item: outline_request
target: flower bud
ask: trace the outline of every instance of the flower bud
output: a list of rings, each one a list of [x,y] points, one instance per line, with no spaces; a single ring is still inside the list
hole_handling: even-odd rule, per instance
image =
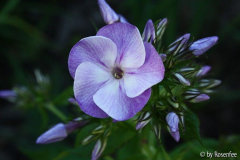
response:
[[[36,142],[38,144],[46,144],[54,142],[60,141],[66,138],[68,134],[67,133],[65,126],[63,123],[60,123],[56,125],[44,133],[39,137],[38,138]]]
[[[159,54],[163,62],[166,61],[167,55],[163,53]]]
[[[100,157],[106,146],[107,141],[105,140],[99,139],[95,145],[93,150],[92,153],[92,159],[90,160],[96,160]]]
[[[185,99],[190,99],[195,97],[199,95],[200,95],[200,91],[196,89],[191,89],[187,90],[184,94],[183,92],[182,96],[183,94]]]
[[[127,23],[127,21],[122,15],[118,15],[108,4],[105,0],[98,0],[98,2],[100,10],[101,13],[105,23],[107,24],[111,24],[116,22],[120,22],[118,21],[125,23]]]
[[[214,45],[215,45],[218,40],[218,37],[216,36],[212,36],[214,37],[207,37],[196,41],[190,46],[189,50],[193,52],[192,53],[196,56],[200,56],[201,55],[208,50]]]
[[[175,79],[183,85],[186,86],[190,86],[191,85],[189,81],[190,80],[188,80],[182,76],[182,75],[178,73],[174,73],[173,76],[174,74]]]
[[[188,76],[188,75],[192,76],[195,72],[195,68],[186,67],[179,69],[179,71],[178,72],[183,74],[184,76]]]
[[[60,123],[54,126],[44,133],[39,137],[38,138],[36,142],[38,144],[46,144],[54,142],[60,141],[66,138],[68,134],[74,131],[78,128],[82,126],[83,126],[89,122],[86,121],[72,121],[66,124]]]
[[[179,130],[178,127],[179,119],[176,113],[172,112],[170,112],[166,117],[166,121],[168,125],[168,129],[171,135],[175,140],[176,141],[178,142],[180,138]]]
[[[173,54],[175,54],[182,51],[186,48],[188,40],[189,40],[190,34],[188,33],[180,37],[175,41],[171,44],[169,45],[168,50],[169,52],[173,52]]]
[[[76,99],[74,98],[69,98],[68,100],[71,104],[79,106],[79,105]]]
[[[143,112],[139,117],[136,127],[136,130],[139,130],[146,126],[151,120],[151,114],[148,112]]]
[[[193,103],[197,103],[208,100],[211,98],[207,95],[205,94],[201,94],[197,96],[190,100],[189,102]]]
[[[159,139],[160,141],[161,135],[161,125],[158,123],[157,123],[153,125],[153,131],[158,141]]]
[[[176,100],[171,97],[172,98],[168,98],[167,101],[175,108],[179,108],[179,104]]]
[[[160,42],[163,34],[166,28],[167,22],[168,22],[167,18],[165,18],[159,22],[156,26],[156,36],[157,42]]]
[[[17,96],[16,92],[15,92],[12,90],[0,90],[0,98],[7,99],[15,98]]]
[[[149,20],[148,20],[144,29],[142,36],[144,42],[149,42],[151,43],[155,41],[155,30],[154,25],[151,19]]]
[[[205,75],[210,71],[211,67],[211,66],[206,65],[204,66],[197,72],[196,77],[200,77]]]
[[[125,23],[129,23],[125,17],[120,14],[119,13],[120,22]]]
[[[210,88],[212,88],[217,86],[221,84],[221,80],[215,80],[203,79],[199,81],[199,87]]]

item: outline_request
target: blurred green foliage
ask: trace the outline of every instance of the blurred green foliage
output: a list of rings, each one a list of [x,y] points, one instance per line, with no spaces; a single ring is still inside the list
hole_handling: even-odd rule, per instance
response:
[[[238,134],[240,134],[239,119],[239,111],[240,87],[239,83],[240,79],[238,75],[240,67],[238,60],[240,49],[240,19],[239,0],[232,0],[228,1],[220,0],[125,0],[118,1],[108,0],[115,11],[123,15],[142,32],[147,20],[151,19],[154,21],[167,17],[170,22],[164,35],[163,45],[166,46],[183,34],[189,33],[196,39],[215,35],[219,36],[219,42],[204,58],[207,64],[213,66],[212,72],[214,76],[223,81],[222,86],[217,94],[210,101],[195,105],[190,107],[200,118],[200,130],[203,146],[197,141],[182,141],[178,144],[174,142],[168,133],[164,132],[162,136],[163,142],[167,152],[160,145],[156,148],[150,146],[157,146],[155,139],[149,139],[144,130],[139,134],[135,131],[120,131],[108,140],[108,145],[101,159],[110,160],[115,159],[119,160],[178,159],[204,159],[199,156],[201,151],[235,152],[239,153],[240,141]],[[52,82],[50,87],[51,93],[47,98],[56,107],[70,117],[71,114],[74,119],[78,114],[78,108],[68,104],[67,99],[73,95],[72,88],[72,79],[68,71],[67,61],[69,52],[72,46],[83,37],[95,35],[95,29],[91,21],[100,29],[104,24],[97,6],[97,0],[65,1],[51,0],[47,1],[33,0],[2,0],[0,4],[0,71],[1,75],[0,90],[12,88],[15,84],[28,86],[34,82],[34,71],[36,67],[49,76]],[[88,135],[93,126],[89,126],[71,135],[64,141],[42,146],[35,144],[37,137],[49,127],[61,121],[55,115],[36,104],[28,110],[16,107],[6,102],[1,100],[0,116],[1,120],[0,125],[0,159],[8,160],[17,159],[49,159],[59,160],[90,159],[91,151],[94,145],[93,141],[89,146],[82,146],[75,142],[75,138],[79,141]]]

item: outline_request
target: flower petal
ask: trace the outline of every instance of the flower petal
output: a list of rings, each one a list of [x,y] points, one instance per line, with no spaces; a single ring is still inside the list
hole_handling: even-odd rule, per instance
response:
[[[93,99],[97,106],[98,106],[111,117],[119,121],[123,121],[131,118],[138,112],[143,108],[149,99],[151,94],[151,90],[149,89],[147,90],[137,97],[133,98],[130,98],[126,96],[124,89],[122,86],[122,80],[120,80],[112,79],[103,85],[97,92],[93,97]]]
[[[148,43],[144,43],[146,51],[146,59],[144,64],[140,67],[136,69],[125,69],[123,79],[124,77],[124,88],[126,91],[126,95],[131,98],[138,96],[144,92],[146,90],[152,86],[160,82],[164,77],[164,75],[165,69],[161,58],[155,49],[152,45]]]
[[[74,48],[71,49],[68,61],[69,70],[72,77],[74,78],[77,67],[83,62],[90,62],[97,63],[109,68],[113,66],[117,56],[117,48],[115,44],[109,39],[105,37],[99,36],[91,36],[93,37],[88,37],[81,40],[72,47]]]
[[[93,99],[93,95],[98,91],[100,87],[110,79],[113,78],[111,74],[107,72],[98,65],[90,62],[82,62],[77,69],[75,76],[74,85],[74,94],[79,104],[82,111],[91,116],[101,118],[105,118],[109,116],[103,111],[94,103]]]
[[[109,25],[108,25],[102,28],[98,31],[97,36],[102,36],[106,37],[110,39],[116,44],[118,52],[116,63],[120,65],[121,67],[130,68],[136,68],[142,66],[145,60],[146,55],[142,39],[138,29],[134,26],[130,24],[126,23],[122,23],[118,22],[120,23],[116,23]]]

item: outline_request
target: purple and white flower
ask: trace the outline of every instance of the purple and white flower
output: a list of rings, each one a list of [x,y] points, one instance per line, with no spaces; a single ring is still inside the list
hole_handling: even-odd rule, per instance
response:
[[[175,140],[176,141],[178,142],[180,139],[179,129],[178,128],[179,118],[176,113],[172,112],[170,112],[166,117],[166,123],[167,121],[169,131],[171,135]]]
[[[158,83],[163,79],[165,70],[163,63],[159,55],[153,46],[149,43],[143,42],[140,33],[136,27],[127,23],[113,23],[115,24],[107,25],[99,30],[96,36],[88,37],[81,40],[71,49],[68,62],[70,74],[74,79],[74,91],[75,97],[79,104],[81,109],[87,114],[94,117],[102,118],[111,117],[116,120],[123,121],[131,118],[144,107],[150,97],[152,86]]]

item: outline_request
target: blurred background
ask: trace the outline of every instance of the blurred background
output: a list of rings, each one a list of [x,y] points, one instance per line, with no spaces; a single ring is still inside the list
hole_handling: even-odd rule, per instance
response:
[[[240,61],[239,57],[240,51],[240,0],[235,0],[136,0],[106,0],[116,12],[122,14],[132,24],[137,26],[141,33],[148,19],[155,21],[159,19],[168,18],[169,22],[168,26],[163,38],[164,46],[167,46],[176,39],[186,33],[191,33],[191,40],[212,36],[219,36],[218,44],[208,51],[199,61],[212,66],[210,77],[222,80],[222,83],[217,92],[213,95],[209,101],[196,104],[190,104],[189,108],[193,110],[199,117],[200,121],[200,129],[201,137],[214,139],[225,145],[234,146],[234,138],[240,134],[240,106]],[[98,8],[97,0],[50,0],[46,1],[34,0],[0,0],[0,71],[1,75],[0,86],[0,90],[9,89],[17,85],[28,85],[33,82],[35,69],[39,69],[44,75],[48,75],[51,80],[51,93],[48,98],[51,99],[67,88],[72,86],[73,80],[68,71],[68,67],[67,63],[69,52],[73,45],[82,38],[95,35],[96,31],[94,25],[99,28],[105,25]],[[75,135],[70,136],[67,140],[53,144],[42,146],[35,144],[37,137],[52,125],[61,121],[48,112],[48,121],[43,122],[37,105],[26,109],[19,108],[7,101],[0,99],[0,159],[7,160],[24,159],[52,159],[66,148],[73,148]],[[169,134],[163,134],[165,144],[167,151],[170,151],[185,142],[176,143]],[[74,117],[74,110],[66,101],[65,106],[69,105],[69,108],[61,109]],[[226,150],[228,153],[231,149]],[[61,159],[60,157],[54,159]]]

